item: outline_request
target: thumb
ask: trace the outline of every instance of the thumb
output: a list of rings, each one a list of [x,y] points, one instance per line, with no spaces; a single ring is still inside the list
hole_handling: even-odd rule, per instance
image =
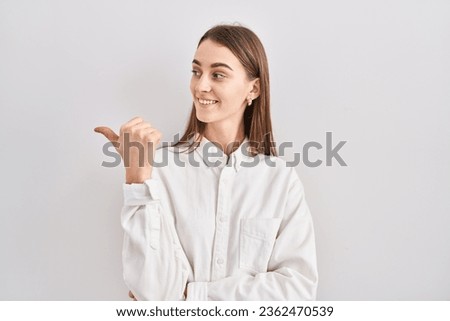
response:
[[[119,136],[112,130],[108,127],[100,126],[102,127],[96,127],[94,130],[95,132],[103,134],[109,141],[113,142],[117,142],[119,138]]]

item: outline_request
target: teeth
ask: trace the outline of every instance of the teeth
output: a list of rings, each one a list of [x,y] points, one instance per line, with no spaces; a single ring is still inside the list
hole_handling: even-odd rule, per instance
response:
[[[199,102],[204,105],[209,105],[217,103],[217,101],[215,100],[210,100],[198,99]]]

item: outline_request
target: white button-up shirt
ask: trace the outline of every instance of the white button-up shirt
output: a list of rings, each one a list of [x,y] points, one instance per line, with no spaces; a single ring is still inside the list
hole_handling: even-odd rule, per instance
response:
[[[141,184],[124,184],[124,206],[120,217],[124,231],[123,258],[124,282],[139,300],[315,300],[318,278],[315,243],[312,218],[305,199],[303,186],[295,170],[279,157],[260,155],[253,157],[243,150],[247,145],[247,139],[229,157],[204,137],[198,148],[190,153],[179,153],[186,148],[164,147],[155,152],[155,165],[150,179]],[[187,284],[187,298],[183,294]]]

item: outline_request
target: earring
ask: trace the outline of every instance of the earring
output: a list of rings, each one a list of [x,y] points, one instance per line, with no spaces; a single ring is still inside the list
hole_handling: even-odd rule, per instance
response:
[[[251,106],[252,102],[252,99],[249,97],[247,100],[247,105],[250,106]]]

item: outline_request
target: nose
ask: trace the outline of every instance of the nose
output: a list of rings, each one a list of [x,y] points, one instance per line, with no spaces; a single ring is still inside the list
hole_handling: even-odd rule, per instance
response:
[[[197,83],[195,87],[196,91],[201,92],[209,92],[211,91],[211,87],[210,82],[207,75],[204,74],[200,76],[200,77],[197,81]]]

